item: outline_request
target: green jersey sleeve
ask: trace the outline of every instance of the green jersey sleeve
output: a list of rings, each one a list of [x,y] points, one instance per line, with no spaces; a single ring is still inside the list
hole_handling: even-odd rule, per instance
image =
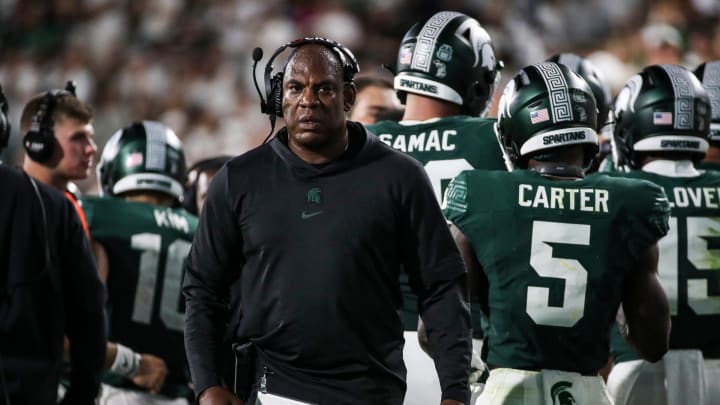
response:
[[[626,244],[632,257],[636,257],[646,249],[667,234],[669,227],[668,223],[670,212],[670,207],[668,199],[663,189],[652,182],[642,180],[633,182],[625,192],[634,194],[635,198],[627,198],[628,204],[625,218],[627,225],[621,235]]]
[[[467,220],[468,212],[468,190],[467,183],[468,171],[462,172],[452,180],[445,191],[442,206],[443,212],[448,220],[460,228],[462,228],[462,224]]]

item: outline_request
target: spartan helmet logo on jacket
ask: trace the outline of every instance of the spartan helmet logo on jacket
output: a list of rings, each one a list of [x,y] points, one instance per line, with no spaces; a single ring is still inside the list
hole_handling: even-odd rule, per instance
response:
[[[462,106],[464,114],[475,116],[482,115],[487,111],[503,64],[497,61],[490,37],[478,21],[461,13],[444,11],[437,13],[424,22],[413,25],[403,38],[398,55],[394,85],[400,99],[404,104],[407,92],[440,99]]]

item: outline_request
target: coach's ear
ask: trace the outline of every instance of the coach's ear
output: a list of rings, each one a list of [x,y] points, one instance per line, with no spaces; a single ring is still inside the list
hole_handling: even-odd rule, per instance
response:
[[[356,99],[357,91],[355,84],[351,82],[350,83],[346,82],[343,89],[344,111],[348,113],[354,104]]]

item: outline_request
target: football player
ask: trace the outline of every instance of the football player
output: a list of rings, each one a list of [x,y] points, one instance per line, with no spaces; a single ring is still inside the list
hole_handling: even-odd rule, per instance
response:
[[[657,240],[668,231],[668,201],[663,190],[651,182],[598,176],[584,179],[584,169],[598,150],[596,131],[596,103],[588,83],[564,65],[546,62],[526,67],[508,83],[501,98],[496,130],[508,162],[515,168],[512,172],[472,170],[461,173],[448,187],[443,206],[469,272],[474,274],[472,288],[483,300],[482,305],[488,319],[483,350],[491,374],[476,404],[549,404],[554,403],[611,404],[598,370],[605,365],[609,354],[609,332],[621,303],[629,326],[629,338],[646,360],[657,361],[666,352],[670,321],[667,301],[656,276]]]
[[[21,119],[21,131],[25,134],[22,141],[27,153],[22,167],[27,173],[39,181],[55,188],[64,193],[67,199],[73,204],[86,234],[90,238],[85,212],[79,203],[77,190],[71,181],[87,179],[92,166],[97,147],[94,141],[93,111],[91,106],[78,99],[75,94],[75,85],[69,81],[65,90],[51,90],[34,97],[23,108]],[[152,355],[136,353],[126,346],[108,342],[106,353],[106,367],[111,372],[134,376],[136,383],[152,390],[161,385],[167,370],[162,360]]]
[[[698,79],[684,67],[673,65],[653,65],[646,68],[629,80],[619,94],[615,103],[614,153],[619,176],[649,180],[665,189],[671,205],[670,231],[658,244],[660,250],[658,273],[669,300],[673,326],[670,338],[670,350],[661,362],[649,365],[614,331],[612,349],[615,365],[608,379],[608,387],[617,404],[720,404],[720,387],[712,382],[720,380],[720,331],[713,326],[720,320],[719,264],[720,228],[720,174],[714,171],[698,171],[695,166],[707,152],[711,114],[709,98]]]
[[[354,81],[357,91],[356,99],[355,103],[348,114],[348,119],[366,124],[373,124],[388,117],[397,116],[398,120],[402,115],[402,106],[393,88],[393,83],[389,80],[382,76],[365,74],[355,77]]]
[[[611,99],[610,88],[606,81],[602,72],[595,67],[589,60],[573,53],[560,53],[549,58],[548,61],[559,63],[565,65],[584,79],[590,87],[596,100],[596,104],[598,109],[596,130],[599,137],[599,151],[590,166],[586,171],[587,174],[597,171],[600,164],[603,160],[611,151],[610,138],[611,134],[609,130],[611,126],[609,121],[611,108]]]
[[[188,385],[189,378],[183,340],[184,311],[181,300],[182,266],[189,249],[197,223],[197,218],[178,207],[183,193],[186,165],[181,142],[172,130],[159,122],[143,121],[133,123],[112,135],[104,147],[97,175],[101,197],[88,197],[81,199],[85,209],[100,273],[107,283],[109,314],[109,334],[114,341],[160,358],[167,366],[167,375],[164,382],[160,380],[146,393],[129,372],[127,378],[109,374],[104,380],[101,404],[116,404],[134,403],[153,404],[186,404],[193,395]]]
[[[406,108],[401,122],[385,121],[367,126],[368,130],[378,135],[381,140],[394,148],[407,153],[423,164],[430,179],[439,203],[444,189],[452,178],[464,170],[471,169],[506,170],[501,151],[492,131],[494,120],[481,118],[489,108],[502,64],[496,58],[490,36],[477,20],[458,12],[443,11],[435,14],[427,20],[413,25],[405,35],[398,51],[394,87]],[[440,399],[439,385],[430,358],[420,350],[417,340],[418,315],[417,300],[403,273],[400,280],[403,292],[403,306],[400,313],[406,330],[405,360],[408,371],[407,379],[408,387],[405,404],[423,404]],[[473,308],[473,326],[475,337],[481,338],[479,311]]]
[[[720,60],[715,61],[709,61],[701,64],[694,72],[703,85],[707,92],[710,99],[712,116],[710,126],[709,147],[704,159],[698,164],[698,168],[712,170],[720,170]]]
[[[198,161],[193,166],[188,169],[187,176],[187,183],[185,187],[184,196],[182,204],[184,209],[197,217],[201,211],[207,194],[208,188],[212,179],[218,171],[231,157],[223,155]]]

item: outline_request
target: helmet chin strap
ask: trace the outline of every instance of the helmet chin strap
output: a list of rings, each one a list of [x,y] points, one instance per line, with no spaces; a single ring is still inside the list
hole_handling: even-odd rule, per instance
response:
[[[566,178],[584,178],[585,174],[583,169],[579,167],[561,163],[539,162],[534,167],[528,169],[538,173],[544,176],[548,176]]]

